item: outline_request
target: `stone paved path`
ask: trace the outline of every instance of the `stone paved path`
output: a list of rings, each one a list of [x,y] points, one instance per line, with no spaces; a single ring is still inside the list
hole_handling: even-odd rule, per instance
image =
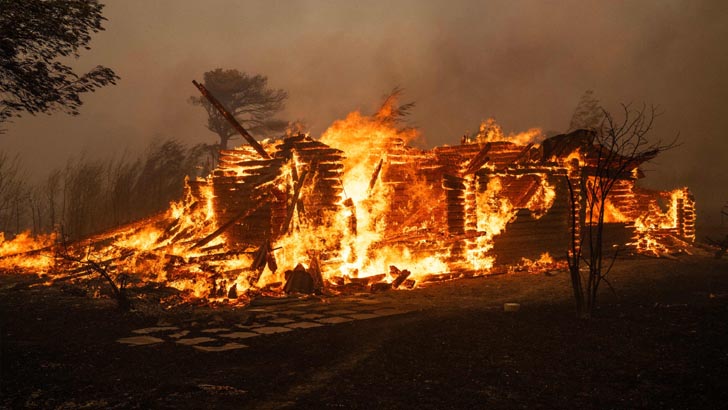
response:
[[[174,343],[191,347],[204,352],[216,352],[246,348],[245,340],[252,338],[319,327],[408,313],[412,308],[396,307],[389,301],[368,297],[347,297],[327,303],[319,301],[295,301],[264,307],[252,306],[245,309],[252,319],[244,323],[236,323],[226,327],[158,326],[132,330],[133,335],[116,340],[117,342],[133,346],[155,345],[161,343]]]

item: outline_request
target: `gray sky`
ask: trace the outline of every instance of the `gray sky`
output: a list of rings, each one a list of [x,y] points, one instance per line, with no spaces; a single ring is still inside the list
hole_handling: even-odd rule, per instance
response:
[[[186,143],[215,142],[217,138],[205,128],[205,112],[186,101],[197,92],[190,80],[202,80],[203,72],[220,67],[267,75],[271,86],[288,90],[290,97],[283,118],[306,120],[315,138],[333,121],[356,109],[371,112],[389,90],[398,85],[406,89],[405,99],[417,102],[411,121],[422,130],[426,146],[457,143],[462,132],[476,130],[480,120],[494,116],[506,131],[519,131],[538,126],[547,131],[564,131],[579,97],[590,88],[607,108],[615,109],[622,102],[658,104],[663,112],[652,136],[668,140],[679,132],[683,144],[648,166],[647,185],[661,188],[687,185],[696,193],[701,220],[719,221],[719,207],[728,201],[728,140],[724,135],[728,127],[728,48],[728,2],[691,0],[619,1],[580,0],[548,1],[356,1],[107,0],[105,31],[95,36],[91,48],[75,64],[82,70],[101,64],[113,68],[122,78],[119,84],[85,96],[80,116],[29,116],[16,120],[0,138],[0,150],[21,155],[28,173],[36,177],[64,164],[70,155],[106,156],[126,149],[139,150],[155,137],[174,137]]]

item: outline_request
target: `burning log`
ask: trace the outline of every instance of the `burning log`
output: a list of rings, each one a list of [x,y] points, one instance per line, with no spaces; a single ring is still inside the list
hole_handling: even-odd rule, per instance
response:
[[[383,164],[383,159],[380,159],[374,171],[369,183],[368,190],[369,196],[372,193],[380,174]]]
[[[407,289],[413,289],[417,283],[416,280],[412,279],[408,279],[406,280],[405,280],[401,286],[402,286]]]
[[[392,288],[395,289],[399,288],[410,275],[411,274],[409,270],[399,270],[396,266],[392,265],[390,267],[390,274],[395,277],[395,278],[391,285]]]
[[[432,274],[426,275],[423,279],[422,277],[422,282],[426,283],[431,282],[438,282],[450,280],[458,278],[462,276],[462,273],[454,272],[452,273]]]
[[[467,165],[463,175],[466,175],[474,173],[478,170],[484,165],[486,164],[489,159],[487,155],[491,148],[491,144],[487,143],[483,148]]]
[[[528,143],[524,148],[512,162],[512,164],[518,163],[521,160],[525,158],[527,159],[529,158],[531,149],[534,145],[533,143]]]
[[[374,275],[360,278],[356,277],[346,277],[350,282],[365,286],[378,283],[385,279],[386,274],[381,274],[377,275]]]
[[[187,263],[197,263],[217,261],[225,260],[237,257],[241,255],[248,254],[252,254],[256,253],[251,251],[245,250],[233,250],[225,252],[210,254],[195,257],[191,257],[187,259]]]

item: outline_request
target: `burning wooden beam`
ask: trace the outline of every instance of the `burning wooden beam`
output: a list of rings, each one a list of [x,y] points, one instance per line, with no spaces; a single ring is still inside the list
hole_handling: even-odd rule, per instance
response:
[[[383,164],[383,159],[380,159],[370,180],[367,193],[368,192],[371,196],[371,194],[375,186],[382,168]]]
[[[397,289],[401,285],[404,283],[404,282],[411,274],[409,270],[400,270],[396,267],[393,264],[390,268],[390,274],[395,277],[391,285],[392,289]]]
[[[491,148],[491,144],[487,143],[483,148],[468,164],[463,174],[466,175],[473,173],[480,169],[489,159],[488,154]]]
[[[234,117],[203,85],[192,79],[192,83],[196,86],[203,96],[209,100],[210,102],[220,113],[245,139],[255,150],[259,154],[265,159],[270,159],[269,155],[255,139]]]
[[[299,201],[301,190],[308,175],[308,170],[301,171],[301,173],[296,182],[291,200],[287,212],[286,218],[283,224],[283,232],[288,233],[292,226],[292,222],[296,209],[298,209],[300,215],[302,211]]]

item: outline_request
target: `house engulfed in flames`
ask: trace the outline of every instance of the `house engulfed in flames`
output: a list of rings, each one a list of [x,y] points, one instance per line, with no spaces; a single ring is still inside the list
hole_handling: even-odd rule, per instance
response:
[[[417,135],[416,130],[399,128],[385,107],[373,117],[354,113],[335,123],[317,140],[302,134],[262,143],[258,150],[246,145],[220,153],[219,165],[208,177],[186,181],[186,197],[163,214],[77,243],[72,247],[108,269],[133,274],[186,291],[197,297],[237,297],[250,290],[284,291],[298,271],[311,279],[309,289],[378,284],[390,287],[411,286],[435,278],[488,274],[499,266],[538,261],[546,264],[565,256],[571,240],[569,178],[576,187],[580,178],[590,178],[590,150],[594,149],[586,130],[535,141],[541,131],[505,136],[492,120],[484,122],[478,135],[463,137],[460,144],[425,150],[408,145]],[[667,253],[691,243],[695,237],[694,199],[686,188],[667,192],[642,189],[634,185],[643,175],[638,161],[620,175],[605,204],[606,246],[619,245],[635,252]],[[48,258],[19,247],[13,257],[7,242],[2,264],[51,273],[82,272],[85,265],[77,258]]]

